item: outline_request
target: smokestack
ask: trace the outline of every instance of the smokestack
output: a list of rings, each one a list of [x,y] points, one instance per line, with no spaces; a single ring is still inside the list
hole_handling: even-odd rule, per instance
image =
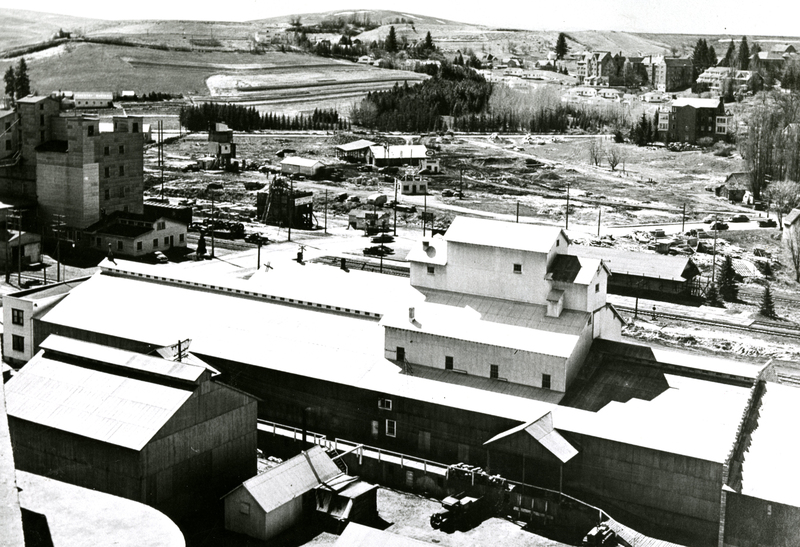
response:
[[[415,308],[413,307],[409,307],[409,320],[410,322],[414,322],[415,320]]]

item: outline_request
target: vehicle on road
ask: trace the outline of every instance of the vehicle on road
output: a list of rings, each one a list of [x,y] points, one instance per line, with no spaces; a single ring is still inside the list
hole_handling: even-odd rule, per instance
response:
[[[774,219],[770,218],[766,219],[763,219],[758,221],[759,227],[777,227],[777,223]]]
[[[719,215],[714,214],[710,214],[703,218],[703,222],[708,224],[713,222],[717,220],[718,216]]]
[[[169,261],[166,255],[160,251],[156,251],[154,254],[155,260],[159,263],[166,263]]]
[[[250,243],[257,244],[265,245],[269,243],[268,237],[262,234],[256,233],[251,233],[245,237],[245,241]]]
[[[711,230],[726,230],[730,227],[727,223],[721,222],[717,221],[719,222],[714,222],[710,227]]]
[[[737,223],[741,223],[748,222],[751,220],[750,219],[747,215],[741,214],[733,216],[730,220],[730,222]]]

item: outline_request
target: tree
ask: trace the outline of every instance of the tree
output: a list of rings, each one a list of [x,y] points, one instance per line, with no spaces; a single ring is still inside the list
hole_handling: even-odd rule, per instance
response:
[[[738,296],[738,284],[736,279],[736,275],[731,258],[728,254],[720,267],[718,278],[719,282],[719,294],[727,301],[735,301]]]
[[[730,40],[728,48],[722,60],[720,61],[719,65],[725,67],[731,67],[734,65],[736,57],[736,49],[734,41]]]
[[[589,155],[590,164],[595,166],[599,166],[601,162],[603,155],[603,147],[602,142],[598,139],[590,139],[588,151]]]
[[[706,59],[706,63],[707,67],[713,67],[717,66],[718,61],[716,52],[713,46],[708,46]]]
[[[638,124],[635,125],[632,131],[632,138],[635,144],[639,146],[646,146],[653,139],[651,127],[651,124],[645,112],[643,112]]]
[[[738,54],[737,68],[741,70],[748,70],[750,59],[750,52],[746,37],[743,37],[739,47]]]
[[[705,39],[698,39],[693,51],[692,57],[693,71],[693,81],[697,79],[697,76],[706,70],[707,66],[708,52],[708,46]]]
[[[454,59],[453,64],[456,65],[460,66],[464,66],[464,61],[462,53],[458,50],[457,54]]]
[[[16,97],[16,76],[15,71],[13,66],[9,66],[4,76],[5,86],[5,92],[11,99],[13,104]]]
[[[708,291],[706,295],[706,304],[713,307],[725,307],[723,302],[720,297],[717,287],[716,283],[711,283],[709,286]]]
[[[396,33],[394,26],[390,26],[389,33],[387,37],[384,45],[384,49],[389,53],[395,53],[398,48]]]
[[[617,165],[618,165],[624,161],[624,153],[622,149],[618,146],[609,146],[605,152],[605,156],[608,163],[612,171],[615,171]]]
[[[556,58],[559,60],[563,59],[567,55],[569,48],[566,40],[566,36],[562,31],[558,36],[555,48]]]
[[[766,285],[763,294],[759,312],[762,316],[770,318],[776,318],[777,316],[775,312],[773,298],[771,294],[771,290],[769,285]]]
[[[28,74],[28,70],[26,62],[24,58],[20,58],[16,73],[16,88],[17,98],[21,98],[30,95],[31,91],[30,86],[30,80]]]
[[[435,48],[430,31],[428,31],[425,37],[424,42],[424,46],[423,46],[426,51],[433,51]]]
[[[783,237],[784,245],[786,246],[788,254],[795,271],[796,281],[800,284],[800,227],[794,225],[785,229],[784,228]]]
[[[769,201],[771,206],[777,214],[780,228],[783,229],[783,216],[789,213],[791,210],[800,206],[800,183],[789,180],[773,181],[767,188],[765,194]]]

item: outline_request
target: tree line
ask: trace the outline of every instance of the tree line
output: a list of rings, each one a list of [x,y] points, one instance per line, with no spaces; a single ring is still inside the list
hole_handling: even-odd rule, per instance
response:
[[[311,115],[303,115],[289,116],[277,113],[260,113],[253,107],[246,107],[238,105],[222,105],[214,103],[203,103],[199,105],[183,107],[180,112],[180,123],[190,131],[207,131],[213,123],[225,123],[230,129],[246,132],[260,130],[340,130],[349,129],[349,123],[340,117],[336,110],[328,109],[315,109]]]
[[[27,65],[24,58],[21,57],[16,67],[10,65],[4,75],[5,88],[5,92],[11,99],[13,104],[18,99],[28,96],[31,92],[30,81]]]

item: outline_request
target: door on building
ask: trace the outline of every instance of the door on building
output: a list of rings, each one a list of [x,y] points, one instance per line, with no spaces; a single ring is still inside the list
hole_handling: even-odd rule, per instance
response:
[[[170,248],[174,246],[174,235],[170,235],[169,238],[169,242]]]
[[[371,426],[371,435],[373,439],[373,440],[377,440],[379,436],[380,426],[380,425],[379,421],[375,420],[373,420]]]
[[[415,194],[416,192],[416,185],[412,185],[412,194]]]

